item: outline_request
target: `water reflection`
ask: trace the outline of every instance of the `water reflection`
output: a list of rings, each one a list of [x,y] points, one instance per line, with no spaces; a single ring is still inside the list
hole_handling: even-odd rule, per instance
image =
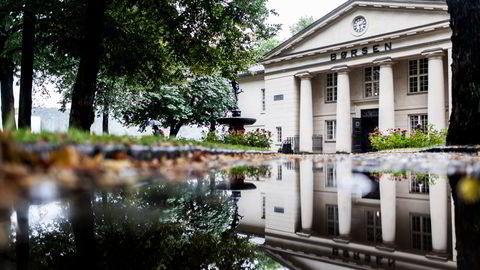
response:
[[[240,224],[240,231],[256,234],[265,237],[264,247],[285,264],[304,269],[321,269],[327,263],[344,266],[405,269],[456,269],[456,255],[451,251],[456,242],[452,232],[451,196],[446,175],[408,172],[362,172],[352,165],[352,159],[342,159],[331,162],[317,162],[313,159],[302,159],[292,161],[272,163],[275,173],[258,181],[254,181],[257,190],[243,191],[239,203],[239,213],[243,218]]]

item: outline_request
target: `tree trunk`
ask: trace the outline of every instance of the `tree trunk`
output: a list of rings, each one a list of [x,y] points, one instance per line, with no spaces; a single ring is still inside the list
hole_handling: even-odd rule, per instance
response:
[[[480,243],[480,235],[479,231],[480,217],[480,203],[467,203],[457,196],[457,185],[461,179],[465,178],[465,175],[456,174],[449,176],[450,185],[452,188],[452,195],[454,202],[455,232],[451,232],[456,234],[456,243],[457,257],[457,266],[459,270],[480,269],[480,258],[478,255],[478,243]]]
[[[14,70],[14,66],[13,62],[5,58],[0,58],[0,76],[1,98],[2,120],[4,130],[12,130],[16,129],[15,119],[14,96],[13,92]]]
[[[29,241],[29,219],[28,217],[29,207],[28,203],[24,202],[20,202],[16,204],[15,208],[17,216],[16,244],[16,258],[17,270],[25,270],[29,269],[30,248]]]
[[[97,269],[97,258],[95,237],[94,218],[92,203],[92,195],[86,191],[81,191],[72,199],[70,208],[70,219],[72,226],[75,241],[77,260],[76,269]]]
[[[105,103],[103,109],[102,125],[103,133],[105,134],[109,134],[109,104],[107,103]]]
[[[177,136],[180,129],[183,125],[182,123],[175,123],[170,125],[170,129],[169,136],[173,138],[175,138]]]
[[[480,45],[480,0],[447,0],[448,8],[451,17],[452,39],[453,72],[452,85],[452,112],[447,139],[447,145],[465,145],[480,144],[480,64],[480,52],[478,49]]]
[[[35,17],[35,0],[27,0],[25,3],[23,18],[22,47],[21,69],[20,90],[18,124],[19,128],[30,129],[31,125],[32,99],[33,68],[34,54]]]
[[[209,131],[212,132],[216,132],[216,123],[217,122],[214,121],[210,122],[210,124]]]
[[[75,83],[72,94],[72,100],[69,123],[71,129],[78,129],[88,131],[93,123],[95,115],[94,108],[94,103],[96,88],[97,75],[99,70],[102,47],[102,41],[105,11],[106,5],[106,0],[87,0],[85,37],[83,43],[83,50]]]

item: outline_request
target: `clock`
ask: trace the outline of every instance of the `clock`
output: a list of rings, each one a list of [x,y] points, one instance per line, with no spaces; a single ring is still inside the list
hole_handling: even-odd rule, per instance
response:
[[[366,32],[368,24],[367,25],[367,21],[364,16],[359,16],[355,18],[352,23],[353,34],[358,36],[361,35]]]

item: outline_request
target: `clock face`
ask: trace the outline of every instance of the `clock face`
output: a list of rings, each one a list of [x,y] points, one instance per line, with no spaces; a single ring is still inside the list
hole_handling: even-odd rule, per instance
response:
[[[366,31],[367,26],[367,22],[365,18],[361,16],[356,18],[355,18],[353,22],[353,29],[355,33],[360,34]]]

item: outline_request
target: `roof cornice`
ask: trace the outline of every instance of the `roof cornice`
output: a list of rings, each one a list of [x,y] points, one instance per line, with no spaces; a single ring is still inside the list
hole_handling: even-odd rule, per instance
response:
[[[349,0],[307,27],[279,45],[266,54],[261,62],[264,63],[273,58],[276,58],[281,53],[297,44],[310,36],[352,10],[359,7],[385,8],[392,9],[425,10],[434,11],[449,11],[445,0],[391,0],[387,1],[383,0]]]

